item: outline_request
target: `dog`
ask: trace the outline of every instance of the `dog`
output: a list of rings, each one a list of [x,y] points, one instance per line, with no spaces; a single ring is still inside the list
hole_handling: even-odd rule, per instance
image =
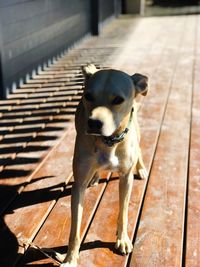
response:
[[[74,152],[73,165],[74,183],[72,189],[71,209],[72,211],[71,228],[68,251],[61,267],[76,267],[79,254],[80,242],[80,231],[83,208],[83,201],[86,188],[90,185],[97,185],[99,178],[99,171],[103,169],[105,170],[116,171],[119,173],[119,214],[118,218],[116,248],[121,254],[127,254],[131,252],[133,247],[127,233],[128,219],[128,206],[132,188],[133,180],[133,173],[135,173],[142,179],[146,179],[148,175],[143,161],[139,143],[140,143],[140,133],[137,118],[137,104],[135,98],[140,94],[146,96],[148,88],[148,78],[144,75],[137,73],[131,76],[126,73],[119,70],[111,69],[104,69],[98,70],[94,65],[90,64],[82,68],[85,79],[83,95],[77,108],[75,119],[75,125],[77,133]]]

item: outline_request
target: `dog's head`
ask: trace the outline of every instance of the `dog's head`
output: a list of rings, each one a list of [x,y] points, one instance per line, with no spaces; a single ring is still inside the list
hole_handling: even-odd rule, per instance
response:
[[[85,77],[85,88],[82,100],[85,109],[86,115],[87,133],[89,134],[105,136],[111,136],[116,130],[120,125],[124,118],[129,114],[131,110],[133,105],[133,101],[137,94],[146,95],[147,91],[147,82],[148,80],[146,76],[137,73],[131,76],[122,71],[111,69],[97,70],[94,65],[90,65],[83,68],[83,73]]]

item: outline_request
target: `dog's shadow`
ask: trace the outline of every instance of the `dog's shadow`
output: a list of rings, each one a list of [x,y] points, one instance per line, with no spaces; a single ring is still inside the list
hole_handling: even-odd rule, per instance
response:
[[[39,265],[41,266],[50,267],[59,265],[59,262],[61,262],[66,254],[68,247],[64,246],[62,247],[55,247],[50,249],[48,248],[40,248],[40,250],[36,248],[30,248],[25,258],[20,266],[30,266],[30,263],[39,261],[44,260],[49,257],[52,258],[51,262],[53,263],[44,263]],[[91,242],[83,243],[80,248],[80,252],[88,250],[96,249],[101,248],[105,248],[112,252],[116,254],[121,255],[115,248],[115,243],[113,242],[104,242],[100,240],[98,240]],[[38,264],[31,264],[31,266],[38,266]]]
[[[117,250],[115,248],[115,243],[113,242],[105,242],[100,240],[96,240],[96,241],[84,243],[81,245],[80,252],[83,251],[90,250],[98,248],[106,248],[110,250],[110,251],[114,253],[119,254]]]

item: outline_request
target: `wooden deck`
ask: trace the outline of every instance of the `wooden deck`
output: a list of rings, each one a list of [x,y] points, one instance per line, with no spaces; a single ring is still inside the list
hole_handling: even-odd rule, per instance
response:
[[[5,101],[0,101],[0,161],[1,165],[0,180],[0,209],[1,213],[0,236],[0,267],[19,266],[58,266],[50,250],[66,253],[70,223],[70,204],[71,186],[73,182],[71,166],[75,133],[73,122],[74,112],[82,91],[82,76],[80,72],[80,66],[91,61],[103,67],[115,67],[131,73],[140,72],[146,74],[150,80],[150,92],[142,101],[139,114],[142,136],[141,144],[145,162],[149,172],[149,177],[147,181],[135,179],[129,210],[129,234],[132,238],[134,246],[133,254],[126,256],[118,255],[114,249],[118,208],[118,175],[104,173],[98,186],[88,188],[85,200],[84,213],[81,233],[82,241],[79,266],[86,267],[120,267],[125,266],[136,267],[172,267],[185,266],[189,267],[200,266],[200,140],[199,136],[200,128],[200,15],[141,18],[121,17],[102,29],[102,35],[98,38],[88,37],[82,41],[32,80],[14,93]]]

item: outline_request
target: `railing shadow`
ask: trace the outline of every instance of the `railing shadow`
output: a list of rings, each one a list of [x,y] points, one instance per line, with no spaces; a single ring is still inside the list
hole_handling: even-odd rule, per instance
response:
[[[4,217],[8,214],[12,214],[17,209],[29,206],[54,200],[58,198],[62,191],[62,188],[66,187],[65,183],[60,183],[52,186],[47,187],[38,189],[31,191],[27,191],[22,192],[18,198],[17,202],[16,202],[7,209],[4,215],[0,219],[0,230],[1,234],[0,251],[0,266],[13,266],[13,259],[17,260],[22,255],[19,253],[19,249],[22,245],[6,224]],[[41,180],[49,179],[54,179],[54,177],[48,177],[41,177],[29,182],[29,184],[38,182]],[[6,190],[10,192],[15,190],[15,188],[11,186],[5,186],[0,189],[7,191]],[[65,190],[65,195],[71,195],[71,186]],[[25,224],[30,222],[24,222]]]
[[[54,179],[54,177],[42,177],[32,180],[29,179],[30,176],[42,160],[46,156],[65,130],[69,122],[74,115],[76,107],[76,102],[81,98],[81,91],[80,82],[73,82],[73,89],[69,91],[68,85],[63,89],[63,80],[59,96],[58,83],[55,89],[56,94],[52,95],[50,89],[48,92],[48,81],[44,83],[46,95],[40,95],[38,91],[38,99],[32,95],[29,86],[22,88],[20,94],[18,91],[10,97],[11,99],[0,101],[0,215],[0,266],[13,266],[13,261],[20,257],[19,248],[22,244],[19,244],[19,239],[9,228],[6,222],[6,216],[13,213],[18,209],[50,201],[57,199],[61,192],[61,188],[64,188],[65,184],[61,183],[51,186],[31,191],[22,191],[26,186],[39,181],[39,180]],[[28,95],[23,95],[23,91],[30,91]],[[50,85],[49,88],[52,89],[54,85]],[[66,194],[71,194],[69,190]],[[44,104],[48,104],[46,108]],[[59,98],[58,102],[56,98]]]

